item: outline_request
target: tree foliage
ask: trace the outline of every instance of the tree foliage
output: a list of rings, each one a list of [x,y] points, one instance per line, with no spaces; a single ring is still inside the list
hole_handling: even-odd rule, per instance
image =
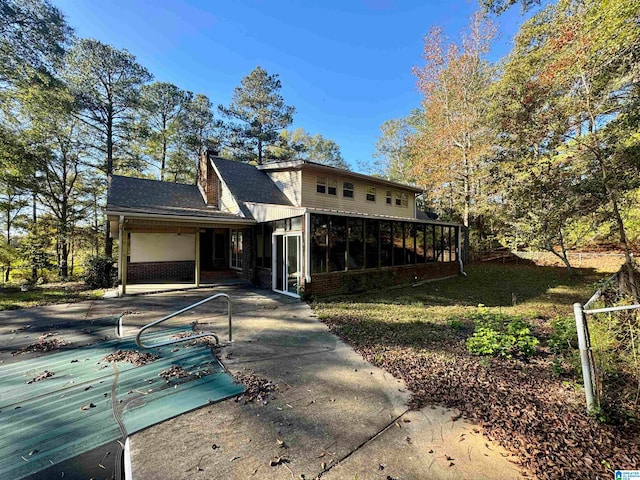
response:
[[[81,39],[75,44],[68,57],[65,78],[77,99],[78,105],[78,118],[91,128],[94,135],[93,147],[98,152],[97,161],[92,165],[109,177],[123,166],[124,156],[114,156],[114,152],[123,151],[125,139],[130,135],[130,119],[133,109],[139,106],[140,96],[140,87],[151,79],[151,75],[127,50],[119,50],[95,40],[89,39]],[[108,257],[112,254],[112,241],[107,222],[105,230],[105,252]]]
[[[349,166],[342,156],[339,145],[331,139],[326,138],[320,134],[311,134],[300,128],[293,131],[285,130],[281,132],[278,144],[269,148],[266,155],[269,160],[283,161],[296,159],[308,161],[343,169],[348,170]]]
[[[66,24],[64,16],[60,10],[52,5],[48,0],[0,0],[0,81],[19,81],[29,77],[36,71],[51,73],[52,69],[59,65],[72,33],[71,28]]]
[[[423,53],[424,66],[414,68],[420,90],[424,96],[422,107],[426,120],[414,134],[409,136],[413,170],[417,182],[424,187],[426,196],[433,201],[438,198],[449,197],[454,204],[461,205],[463,225],[469,227],[471,211],[483,171],[483,165],[490,152],[492,143],[486,119],[490,103],[487,93],[493,77],[493,68],[483,57],[488,51],[496,30],[493,25],[483,14],[475,13],[471,20],[468,33],[463,34],[461,44],[447,43],[440,28],[435,28],[426,36]]]
[[[280,132],[292,123],[295,111],[294,107],[286,105],[280,91],[282,87],[278,74],[269,74],[262,68],[258,66],[247,76],[242,79],[240,86],[235,88],[229,107],[219,105],[219,112],[229,120],[225,125],[226,133],[225,144],[239,160],[246,161],[255,161],[259,164],[263,164],[265,147],[277,143]]]

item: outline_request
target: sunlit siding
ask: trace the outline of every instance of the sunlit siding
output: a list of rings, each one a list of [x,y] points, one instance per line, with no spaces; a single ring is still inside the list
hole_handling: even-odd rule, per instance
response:
[[[331,176],[324,173],[318,173],[302,171],[302,206],[320,208],[324,208],[377,215],[384,215],[415,219],[415,195],[413,191],[396,188],[375,181],[365,182],[361,179],[335,175]],[[317,177],[324,177],[337,180],[337,192],[335,196],[326,194],[317,193],[316,188]],[[395,197],[394,192],[401,192],[407,195],[407,207],[395,206]],[[353,198],[343,197],[343,185],[344,181],[354,183]],[[369,185],[376,188],[375,201],[367,201],[366,196],[366,189]],[[386,193],[388,189],[392,192],[391,206],[386,203]]]
[[[276,185],[288,198],[292,202],[294,206],[301,206],[302,202],[302,195],[301,172],[298,170],[290,170],[288,171],[267,171],[267,173],[271,179]]]
[[[225,212],[236,214],[240,214],[240,209],[231,192],[225,184],[221,181],[220,188],[220,211]]]

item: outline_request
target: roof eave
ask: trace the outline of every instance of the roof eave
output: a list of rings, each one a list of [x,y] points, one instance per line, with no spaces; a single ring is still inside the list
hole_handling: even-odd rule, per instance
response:
[[[162,214],[144,213],[116,210],[111,210],[107,209],[106,212],[107,217],[112,216],[118,217],[123,216],[127,218],[136,218],[154,220],[170,220],[182,222],[201,223],[235,224],[254,224],[257,222],[252,219],[240,218],[218,217],[189,216],[181,215],[172,215]]]

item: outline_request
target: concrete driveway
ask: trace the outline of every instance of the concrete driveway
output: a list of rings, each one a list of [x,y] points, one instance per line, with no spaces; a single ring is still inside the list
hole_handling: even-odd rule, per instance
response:
[[[93,335],[108,336],[113,330],[102,320],[122,315],[126,333],[131,333],[144,324],[217,292],[226,292],[233,298],[233,343],[220,350],[220,358],[232,374],[254,374],[277,385],[278,391],[266,402],[226,401],[199,409],[147,429],[130,437],[132,472],[135,479],[335,479],[497,479],[520,478],[519,470],[506,452],[482,436],[479,428],[458,418],[456,412],[437,407],[410,412],[405,405],[410,395],[403,382],[366,362],[318,321],[306,303],[270,292],[243,286],[120,298],[10,312],[0,312],[0,359],[21,340],[20,325],[42,324],[54,329],[68,321],[70,315],[82,325],[96,324]],[[213,329],[226,340],[226,304],[213,301],[170,321],[174,325],[197,322],[200,329]],[[83,333],[77,328],[76,335],[92,335]]]

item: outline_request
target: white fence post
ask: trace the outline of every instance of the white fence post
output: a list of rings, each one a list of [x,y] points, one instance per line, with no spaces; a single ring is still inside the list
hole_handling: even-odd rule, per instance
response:
[[[586,337],[585,330],[585,316],[582,304],[578,303],[574,303],[574,313],[575,317],[579,348],[583,379],[586,401],[588,410],[591,411],[595,405],[594,398],[594,394],[592,374],[592,369],[588,347],[589,344]]]

